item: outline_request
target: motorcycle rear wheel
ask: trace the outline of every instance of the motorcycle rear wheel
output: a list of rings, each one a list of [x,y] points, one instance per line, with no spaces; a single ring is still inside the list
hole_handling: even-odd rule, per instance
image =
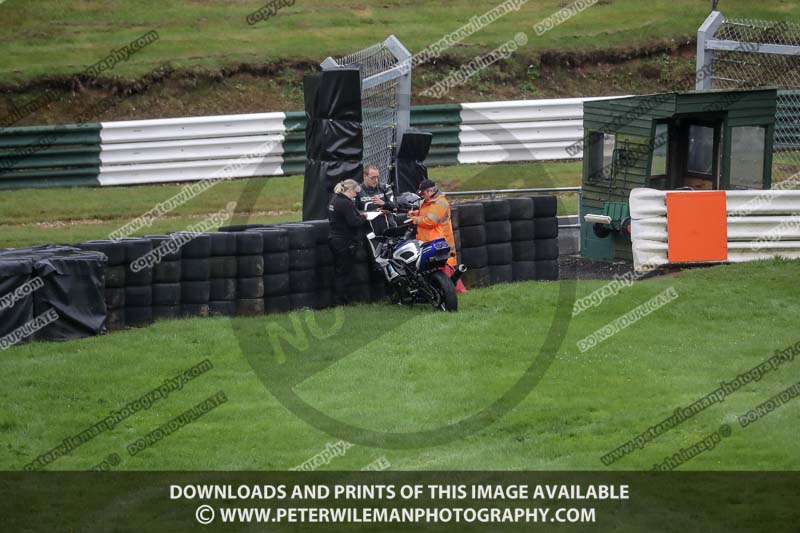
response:
[[[430,279],[430,284],[436,292],[438,296],[437,301],[431,302],[435,309],[450,312],[455,312],[458,308],[458,301],[455,287],[450,278],[443,271],[436,271],[431,274]]]

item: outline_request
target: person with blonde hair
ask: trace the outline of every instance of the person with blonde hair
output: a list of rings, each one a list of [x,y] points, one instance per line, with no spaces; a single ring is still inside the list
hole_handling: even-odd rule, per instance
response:
[[[330,224],[330,230],[329,245],[334,257],[334,303],[339,306],[348,304],[347,286],[352,269],[354,257],[364,217],[358,210],[355,204],[355,200],[361,188],[356,180],[348,179],[337,184],[334,189],[334,193],[328,208],[328,216]]]

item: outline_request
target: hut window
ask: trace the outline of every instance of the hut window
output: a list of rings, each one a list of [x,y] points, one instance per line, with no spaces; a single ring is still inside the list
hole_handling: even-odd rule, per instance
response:
[[[766,134],[766,128],[748,126],[732,128],[731,143],[730,187],[734,189],[739,188],[754,188],[759,189],[763,188],[764,174],[764,158]]]
[[[691,125],[689,129],[688,171],[693,173],[711,175],[713,167],[714,141],[714,129],[710,127]]]
[[[612,173],[612,168],[613,156],[616,143],[616,136],[600,132],[593,131],[589,133],[588,146],[589,180],[609,180]]]
[[[668,124],[656,124],[655,135],[652,154],[651,176],[663,176],[667,174],[667,158],[668,134]]]

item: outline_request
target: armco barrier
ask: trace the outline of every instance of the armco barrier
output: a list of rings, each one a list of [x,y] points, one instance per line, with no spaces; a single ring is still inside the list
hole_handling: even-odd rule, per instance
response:
[[[800,198],[800,191],[786,190],[686,191],[663,191],[643,188],[633,190],[630,196],[631,232],[634,266],[637,270],[674,263],[741,262],[781,257],[793,259],[800,258]],[[684,197],[690,201],[706,198],[713,201],[716,195],[720,204],[719,212],[715,214],[702,204],[696,204],[698,208],[678,212],[667,199]],[[690,245],[690,253],[699,255],[686,257],[683,243]],[[688,227],[688,231],[683,231],[681,227]]]
[[[193,181],[208,178],[232,178],[302,174],[305,160],[305,116],[303,112],[249,114],[109,122],[79,125],[8,128],[0,130],[0,189],[32,187],[100,185],[105,186]],[[580,154],[570,155],[565,149],[582,138],[583,102],[594,98],[573,98],[414,106],[411,113],[411,126],[433,133],[432,149],[426,162],[429,166],[580,158]]]
[[[101,124],[84,124],[80,125],[4,128],[0,128],[0,189],[7,189],[32,187],[77,186],[90,186],[99,184],[98,177],[101,164],[100,158],[101,146],[100,134]]]

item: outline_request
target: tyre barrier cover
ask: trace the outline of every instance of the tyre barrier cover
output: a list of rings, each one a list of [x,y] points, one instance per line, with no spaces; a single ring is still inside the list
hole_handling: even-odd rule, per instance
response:
[[[36,247],[29,257],[34,258],[33,275],[43,282],[41,287],[33,293],[34,317],[49,313],[58,318],[37,331],[35,335],[36,339],[59,341],[81,338],[104,333],[107,310],[104,295],[104,269],[107,259],[103,253],[83,250],[78,248],[54,245],[49,245],[44,247]],[[15,252],[25,254],[26,250],[16,250]]]
[[[31,284],[33,273],[34,259],[22,257],[16,258],[4,257],[4,253],[0,250],[0,337],[4,337],[32,320],[34,307],[33,292],[35,287],[39,286],[39,282]],[[22,342],[29,339],[21,339],[17,342]]]

